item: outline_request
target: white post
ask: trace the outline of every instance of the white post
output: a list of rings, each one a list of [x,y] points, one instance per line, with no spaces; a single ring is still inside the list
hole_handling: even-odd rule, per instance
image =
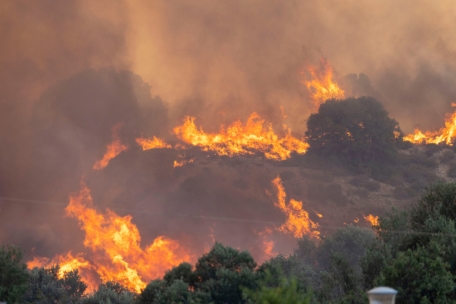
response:
[[[388,287],[380,286],[382,287],[377,287],[369,291],[368,292],[369,303],[372,304],[394,304],[395,302],[395,298],[398,291],[392,288]]]

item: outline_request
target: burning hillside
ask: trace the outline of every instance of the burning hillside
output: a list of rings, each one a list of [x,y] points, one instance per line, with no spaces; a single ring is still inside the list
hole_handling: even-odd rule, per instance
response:
[[[50,259],[36,257],[28,263],[28,268],[39,267],[47,267],[59,264],[61,277],[63,272],[78,269],[87,285],[89,292],[95,290],[99,283],[110,281],[118,282],[132,291],[139,292],[144,289],[146,285],[150,280],[161,277],[166,270],[184,261],[193,261],[188,249],[184,248],[176,241],[163,236],[156,237],[152,243],[143,249],[140,245],[141,238],[139,231],[135,225],[131,223],[131,216],[121,217],[109,210],[104,214],[98,212],[94,207],[90,191],[85,184],[82,184],[80,192],[70,196],[70,202],[66,209],[67,215],[78,219],[81,228],[85,233],[84,245],[86,251],[75,256],[69,253]]]
[[[216,242],[250,252],[259,264],[279,254],[291,255],[302,237],[318,242],[348,223],[370,229],[392,205],[408,206],[429,183],[456,178],[456,157],[454,151],[456,113],[446,113],[456,98],[456,45],[453,38],[453,4],[447,1],[425,4],[412,1],[383,3],[370,1],[345,3],[334,1],[265,1],[260,4],[246,1],[133,1],[129,2],[79,1],[63,4],[56,1],[36,2],[7,1],[0,8],[1,23],[0,74],[0,242],[22,245],[30,268],[60,264],[59,277],[76,268],[93,291],[100,282],[115,281],[138,293],[153,279],[161,278],[168,269],[206,253]],[[412,12],[414,18],[405,18],[404,12]]]

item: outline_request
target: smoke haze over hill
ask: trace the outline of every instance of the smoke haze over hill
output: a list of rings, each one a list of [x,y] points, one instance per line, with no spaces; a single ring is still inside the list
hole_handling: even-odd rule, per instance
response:
[[[278,228],[287,218],[275,205],[277,191],[270,182],[280,174],[289,199],[301,201],[311,220],[318,222],[321,211],[331,210],[331,214],[323,214],[320,225],[342,225],[363,216],[361,200],[375,201],[366,214],[384,211],[387,203],[382,191],[372,197],[357,190],[324,164],[308,162],[295,152],[284,162],[267,161],[261,153],[231,158],[192,147],[142,151],[135,138],[157,136],[173,147],[180,142],[172,131],[187,116],[196,117],[195,124],[212,134],[237,120],[244,122],[254,111],[280,135],[284,123],[290,130],[289,135],[301,140],[306,130],[306,119],[315,111],[310,91],[304,83],[311,77],[308,66],[318,67],[325,58],[332,65],[334,78],[348,97],[370,95],[379,100],[407,134],[416,128],[439,129],[456,98],[456,43],[453,37],[456,8],[452,1],[338,1],[334,0],[312,1],[164,1],[50,1],[31,2],[19,0],[0,3],[0,145],[0,196],[32,200],[36,202],[0,201],[0,242],[15,242],[25,247],[28,255],[50,256],[67,251],[83,252],[83,234],[76,221],[64,216],[69,193],[78,191],[81,180],[86,182],[99,209],[110,208],[121,215],[132,215],[142,234],[142,246],[159,235],[166,235],[201,254],[217,239],[237,248],[248,248],[260,260],[267,259],[265,227]],[[104,170],[92,170],[95,162],[101,159],[113,137],[113,129],[118,124],[118,140],[128,148],[112,159]],[[276,251],[290,253],[295,241],[291,235],[281,235],[275,230]],[[174,168],[176,160],[189,162],[182,167]],[[393,190],[385,184],[382,190],[389,195]]]

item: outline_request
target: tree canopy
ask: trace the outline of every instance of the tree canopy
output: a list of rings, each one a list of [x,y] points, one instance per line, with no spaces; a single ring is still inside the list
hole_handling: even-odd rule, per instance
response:
[[[27,271],[26,265],[23,261],[22,253],[19,248],[12,246],[6,246],[2,245],[0,248],[0,301],[11,303],[15,303],[27,289],[29,281],[29,275]]]
[[[343,100],[329,100],[320,105],[318,112],[310,116],[307,122],[307,129],[306,134],[310,147],[309,151],[313,151],[325,156],[333,156],[356,165],[384,161],[390,159],[397,150],[396,143],[402,141],[402,133],[397,122],[393,119],[389,117],[387,112],[379,102],[371,97],[362,97],[358,98],[350,98]]]

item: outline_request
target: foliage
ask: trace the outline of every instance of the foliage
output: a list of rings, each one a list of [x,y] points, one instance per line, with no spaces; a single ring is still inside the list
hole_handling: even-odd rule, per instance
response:
[[[22,252],[19,248],[12,246],[8,246],[2,245],[0,248],[0,301],[3,301],[11,303],[15,303],[27,289],[29,276],[22,258]]]
[[[341,101],[333,100],[329,100],[320,106],[318,113],[312,114],[307,121],[307,129],[306,134],[310,147],[310,152],[312,151],[327,157],[336,157],[355,166],[362,164],[381,163],[393,159],[396,154],[397,148],[397,143],[402,141],[402,133],[397,122],[393,119],[389,118],[387,111],[383,108],[382,104],[370,97],[362,97],[358,98],[349,98]]]
[[[249,303],[270,304],[309,304],[311,299],[311,294],[305,294],[299,291],[298,284],[297,280],[293,278],[289,279],[282,277],[277,287],[269,287],[273,279],[270,273],[268,273],[267,278],[261,283],[261,287],[259,289],[255,290],[244,289],[244,298],[249,299]]]
[[[77,303],[82,297],[87,286],[84,282],[82,282],[77,270],[65,272],[62,277],[59,277],[59,273],[60,267],[57,265],[50,268],[34,268],[30,273],[30,284],[29,288],[23,297],[23,301],[27,303]]]
[[[398,302],[405,303],[445,303],[452,302],[453,295],[456,290],[456,258],[453,254],[456,250],[456,225],[456,184],[439,184],[430,186],[417,204],[409,211],[394,211],[384,217],[380,218],[380,225],[376,227],[378,235],[377,242],[371,247],[362,263],[366,289],[377,285],[385,285],[395,287],[399,292],[397,298]]]
[[[103,284],[100,284],[97,290],[92,294],[85,298],[81,299],[81,304],[127,304],[132,303],[135,297],[135,294],[131,292],[120,284],[116,282],[109,281]]]
[[[431,251],[429,247],[424,248],[420,246],[413,250],[409,249],[398,253],[397,257],[390,262],[386,264],[377,282],[380,285],[394,286],[398,291],[397,301],[400,303],[448,303],[453,302],[455,287],[453,274],[449,270],[449,265],[440,257],[441,249],[437,243],[433,242]]]
[[[194,271],[189,263],[183,263],[166,273],[163,280],[155,280],[148,284],[146,288],[138,298],[138,303],[187,303],[198,302],[207,303],[211,302],[218,303],[243,303],[242,291],[242,287],[250,288],[254,289],[257,288],[258,277],[255,271],[256,263],[249,253],[245,251],[240,252],[230,247],[226,247],[217,242],[210,251],[202,256],[195,265]]]

